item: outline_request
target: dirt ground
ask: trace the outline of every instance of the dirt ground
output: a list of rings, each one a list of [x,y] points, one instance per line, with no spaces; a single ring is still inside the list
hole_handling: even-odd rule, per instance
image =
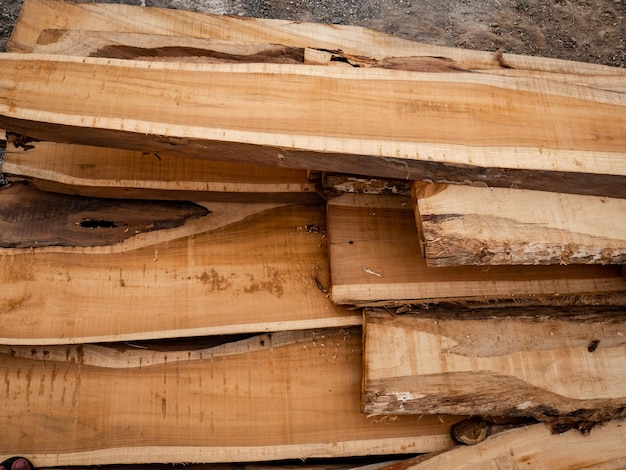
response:
[[[626,67],[626,0],[311,0],[121,0],[122,3],[199,11],[212,13],[330,23],[360,25],[405,38],[432,44],[551,57]],[[0,0],[0,51],[4,49],[20,10],[22,0]]]

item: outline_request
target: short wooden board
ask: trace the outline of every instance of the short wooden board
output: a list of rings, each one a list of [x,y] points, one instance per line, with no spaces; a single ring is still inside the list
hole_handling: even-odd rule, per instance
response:
[[[540,303],[556,304],[599,303],[623,305],[625,300],[626,282],[619,266],[496,266],[484,267],[472,266],[428,268],[423,258],[413,215],[411,199],[397,196],[383,196],[346,194],[328,201],[328,223],[332,286],[331,297],[338,304],[397,306],[403,304],[442,302],[486,302],[497,299],[515,304]]]

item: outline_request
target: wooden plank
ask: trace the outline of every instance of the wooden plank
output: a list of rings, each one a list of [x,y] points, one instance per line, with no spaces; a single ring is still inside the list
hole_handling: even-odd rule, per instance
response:
[[[57,344],[161,338],[356,325],[361,323],[361,313],[334,306],[326,292],[330,285],[326,249],[324,207],[319,205],[299,205],[206,203],[209,214],[189,221],[180,227],[139,233],[121,242],[110,245],[85,247],[57,246],[0,249],[0,313],[2,320],[0,344]],[[77,227],[83,231],[104,231],[113,229]],[[76,220],[90,216],[88,210]],[[27,213],[22,210],[20,217],[27,218]]]
[[[347,194],[330,200],[327,207],[329,246],[332,284],[331,295],[333,301],[340,304],[397,306],[401,304],[462,301],[485,302],[497,299],[517,305],[526,303],[571,304],[579,303],[625,305],[626,282],[619,266],[572,265],[568,266],[491,266],[487,269],[476,266],[429,268],[424,261],[413,216],[411,199],[397,196],[382,196]]]
[[[201,342],[190,348],[145,349],[124,345],[108,347],[98,346],[0,347],[0,372],[4,378],[4,406],[0,406],[0,456],[20,454],[29,457],[36,466],[53,466],[166,462],[234,462],[424,452],[440,450],[451,447],[450,428],[460,418],[446,417],[401,417],[393,421],[368,418],[359,411],[361,349],[360,328],[272,333],[204,349]]]
[[[97,197],[172,200],[196,200],[218,202],[289,202],[294,203],[317,202],[321,200],[316,191],[316,177],[308,177],[306,170],[298,170],[214,161],[204,159],[178,156],[170,153],[156,153],[46,142],[30,142],[19,148],[11,144],[7,146],[3,164],[0,168],[5,174],[26,177],[38,188],[61,193]]]
[[[248,42],[281,44],[296,47],[307,47],[330,50],[341,49],[345,54],[370,57],[379,60],[391,57],[421,56],[450,58],[464,68],[505,70],[515,69],[590,75],[625,75],[625,71],[618,68],[562,60],[469,50],[418,43],[361,27],[275,20],[232,17],[175,10],[125,5],[63,2],[52,0],[26,0],[8,46],[15,52],[32,52],[43,29],[66,29],[158,34]]]
[[[427,265],[436,266],[522,264],[620,264],[626,261],[626,199],[618,199],[503,188],[480,188],[465,186],[414,183],[413,188],[415,215]]]
[[[364,349],[363,411],[373,414],[414,414],[451,413],[483,416],[528,416],[560,426],[584,427],[616,417],[623,417],[626,403],[626,383],[623,372],[626,365],[626,312],[623,307],[607,308],[569,307],[565,309],[541,308],[491,309],[487,311],[445,310],[398,315],[382,311],[366,311],[364,322]]]
[[[504,432],[484,441],[476,446],[458,446],[446,452],[411,459],[384,467],[384,470],[441,470],[453,468],[461,470],[471,470],[515,468],[525,467],[540,470],[549,470],[571,468],[580,468],[600,470],[618,470],[626,467],[626,427],[623,421],[614,421],[605,426],[596,428],[588,435],[584,435],[574,430],[561,434],[551,434],[548,428],[541,424],[516,429]]]
[[[0,56],[0,65],[10,85],[0,95],[0,125],[11,131],[40,139],[159,152],[167,149],[178,154],[219,160],[326,171],[353,172],[376,176],[507,186],[518,183],[521,188],[626,197],[626,162],[622,151],[626,129],[626,99],[619,93],[540,81],[464,73],[417,74],[395,70],[322,67],[282,64],[184,64],[8,53]],[[272,102],[272,115],[267,114],[267,104]]]

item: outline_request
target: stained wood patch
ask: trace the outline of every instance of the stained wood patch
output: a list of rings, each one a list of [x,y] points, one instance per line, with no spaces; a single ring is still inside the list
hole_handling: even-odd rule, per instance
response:
[[[101,198],[76,197],[40,191],[23,184],[18,183],[0,189],[0,248],[30,248],[52,246],[68,246],[83,247],[111,245],[119,243],[140,233],[176,228],[195,218],[206,216],[209,211],[204,207],[188,202],[178,202],[126,200],[113,200]]]
[[[546,421],[560,428],[565,426],[587,428],[589,423],[601,422],[624,415],[626,407],[626,384],[623,373],[626,362],[626,314],[623,308],[589,308],[554,310],[549,308],[488,310],[473,313],[466,318],[463,311],[424,312],[420,314],[393,315],[385,312],[368,311],[365,316],[364,329],[365,344],[363,409],[367,413],[414,414],[447,413],[495,416],[527,416]]]
[[[161,352],[147,348],[94,346],[0,347],[0,373],[3,377],[3,397],[8,406],[0,407],[0,455],[26,455],[38,466],[53,466],[164,462],[229,462],[424,452],[442,450],[451,447],[450,428],[459,418],[445,417],[400,417],[393,421],[368,418],[359,411],[361,348],[360,329],[318,330],[261,335],[211,348],[203,348],[201,340],[195,348]]]
[[[391,306],[414,303],[449,302],[486,302],[497,299],[515,304],[528,303],[576,304],[581,303],[596,304],[600,302],[623,306],[626,283],[619,266],[492,266],[488,267],[468,266],[433,268],[427,267],[421,251],[410,198],[346,194],[328,201],[328,229],[332,279],[331,297],[336,303],[374,306],[383,304]]]
[[[464,186],[414,183],[413,189],[416,206],[416,217],[428,266],[523,264],[620,264],[626,261],[626,199],[618,199],[502,188],[479,188]]]

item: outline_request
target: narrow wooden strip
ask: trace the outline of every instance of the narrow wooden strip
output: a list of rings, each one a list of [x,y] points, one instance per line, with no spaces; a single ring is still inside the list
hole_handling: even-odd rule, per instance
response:
[[[138,363],[124,364],[125,350],[94,346],[0,347],[0,363],[6,406],[0,408],[0,456],[21,454],[30,458],[36,466],[86,465],[114,463],[256,461],[281,459],[428,452],[451,447],[450,428],[458,419],[450,417],[399,418],[391,422],[368,418],[359,411],[361,344],[360,329],[338,329],[277,333],[264,335],[210,349],[193,349],[159,352],[148,349],[132,352]]]
[[[588,435],[584,435],[574,430],[561,434],[551,434],[548,428],[541,424],[516,429],[504,432],[484,441],[476,446],[458,446],[448,451],[428,456],[418,457],[384,467],[385,470],[441,470],[453,468],[466,470],[492,468],[520,468],[525,467],[540,470],[552,470],[558,468],[580,468],[602,470],[618,470],[626,467],[626,426],[623,421],[614,421],[605,426],[596,428]]]
[[[443,301],[474,301],[485,302],[491,299],[507,299],[523,303],[529,302],[565,304],[581,302],[594,304],[604,296],[603,303],[623,305],[626,283],[619,266],[494,266],[486,267],[470,266],[435,268],[427,267],[422,255],[409,198],[347,194],[330,200],[327,209],[332,282],[331,297],[338,304],[369,305],[436,302]]]
[[[553,182],[554,190],[625,197],[626,170],[622,153],[626,124],[626,103],[620,93],[546,82],[460,73],[417,74],[391,70],[317,67],[275,64],[194,64],[129,61],[107,59],[5,54],[0,57],[7,86],[0,97],[0,125],[15,132],[43,139],[157,152],[167,149],[182,155],[196,155],[213,159],[343,172],[346,163],[359,158],[358,173],[405,178],[463,181],[452,165],[464,165],[473,177],[469,181],[480,179],[484,168],[496,172],[485,183],[498,186],[514,184],[518,180],[513,170],[526,171]],[[541,189],[532,180],[520,183],[520,188]],[[434,161],[442,173],[433,176],[427,169]],[[600,173],[606,175],[601,185],[593,182]],[[572,181],[556,177],[562,172],[570,174]],[[272,103],[272,115],[266,115],[268,102]],[[200,85],[211,82],[210,89]],[[394,175],[385,174],[395,168]]]
[[[626,199],[618,199],[501,188],[477,188],[468,186],[413,183],[413,189],[416,220],[419,226],[427,266],[525,264],[622,264],[626,259]]]
[[[626,313],[623,308],[570,308],[564,311],[547,308],[494,309],[481,314],[447,310],[398,315],[377,311],[366,312],[364,323],[365,348],[363,410],[368,413],[413,414],[448,413],[494,416],[526,416],[561,425],[603,421],[623,414],[626,403],[626,383],[622,374],[626,363]]]
[[[334,306],[328,297],[330,285],[326,249],[324,208],[318,205],[283,206],[256,204],[206,204],[210,213],[176,228],[136,234],[123,242],[109,246],[81,247],[51,247],[19,249],[0,249],[0,313],[2,320],[0,344],[59,344],[104,341],[125,341],[144,339],[356,325],[361,323],[360,313]]]
[[[306,170],[299,170],[215,161],[198,158],[178,156],[167,152],[156,153],[46,142],[30,142],[16,147],[15,142],[8,144],[1,169],[5,174],[27,177],[34,186],[50,191],[96,197],[123,198],[196,200],[222,202],[288,202],[299,203],[320,201],[316,188],[316,179],[308,177]]]

